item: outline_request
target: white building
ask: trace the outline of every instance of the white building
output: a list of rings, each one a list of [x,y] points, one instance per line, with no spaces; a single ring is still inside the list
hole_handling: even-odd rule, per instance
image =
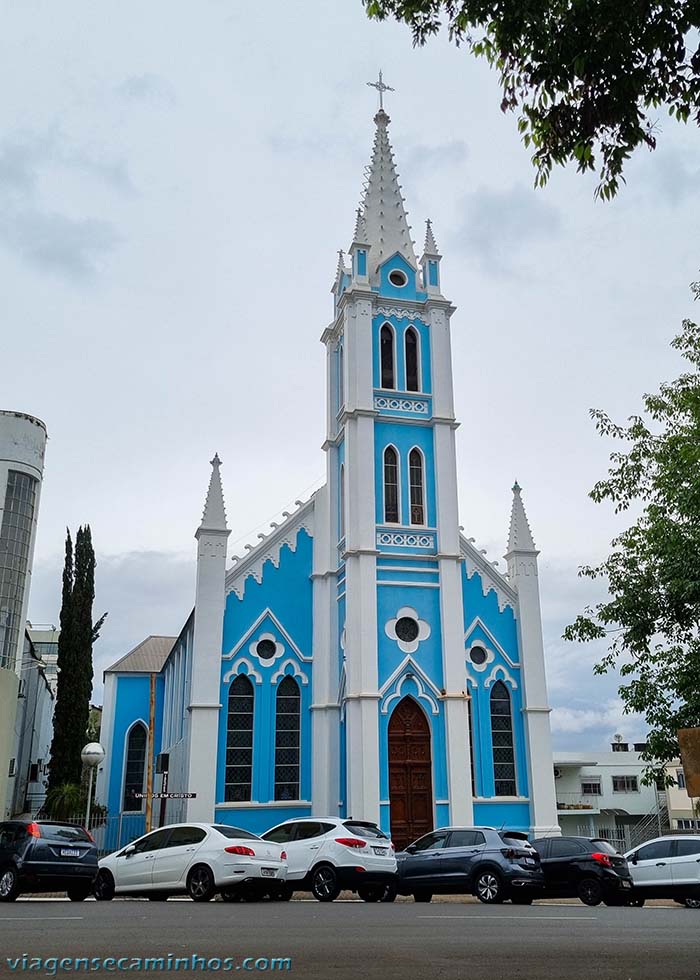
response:
[[[687,792],[685,775],[680,760],[676,759],[669,763],[667,767],[667,773],[674,781],[674,785],[666,787],[666,799],[671,829],[676,830],[700,831],[700,799],[691,800]]]

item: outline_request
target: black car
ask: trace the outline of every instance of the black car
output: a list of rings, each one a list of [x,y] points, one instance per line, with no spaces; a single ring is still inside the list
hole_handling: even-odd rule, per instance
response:
[[[0,823],[0,901],[14,901],[22,892],[39,892],[66,891],[71,901],[83,901],[90,893],[98,868],[97,848],[90,834],[80,826],[56,822],[38,821],[11,821]]]
[[[396,855],[399,879],[396,888],[400,895],[413,895],[416,902],[429,902],[434,894],[473,894],[483,902],[489,904],[499,903],[508,898],[515,904],[529,904],[543,893],[544,880],[537,852],[530,846],[524,834],[483,827],[472,828],[456,827],[440,829],[425,835]]]
[[[553,837],[533,840],[532,845],[539,853],[548,897],[578,897],[585,905],[596,906],[602,901],[609,905],[625,905],[631,898],[633,883],[626,859],[606,840],[597,838],[575,837]]]

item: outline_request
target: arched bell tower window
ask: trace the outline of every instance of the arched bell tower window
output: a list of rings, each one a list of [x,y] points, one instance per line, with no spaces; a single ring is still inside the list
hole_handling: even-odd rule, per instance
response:
[[[254,699],[253,685],[246,675],[238,675],[233,681],[229,689],[228,706],[225,779],[225,802],[249,802],[252,798],[252,774]]]
[[[137,723],[130,730],[127,741],[126,760],[122,809],[126,812],[142,811],[143,806],[143,800],[134,794],[144,792],[146,760],[148,737],[146,728],[143,723]]]
[[[394,332],[389,324],[384,324],[381,329],[380,334],[380,383],[382,388],[387,389],[395,389],[394,342]]]
[[[495,796],[513,796],[517,795],[511,700],[509,690],[502,681],[497,681],[493,686],[490,699],[495,791]]]
[[[399,523],[399,492],[398,469],[398,456],[396,450],[390,446],[384,450],[384,523]]]
[[[299,686],[292,677],[287,676],[282,679],[277,691],[276,705],[275,772],[275,801],[298,800],[300,791],[300,744],[301,698]]]
[[[405,350],[406,390],[416,392],[420,390],[419,377],[419,339],[417,331],[414,327],[409,327],[406,331],[404,340]]]
[[[418,449],[414,447],[409,454],[410,511],[410,524],[415,525],[425,525],[424,478],[423,456]]]

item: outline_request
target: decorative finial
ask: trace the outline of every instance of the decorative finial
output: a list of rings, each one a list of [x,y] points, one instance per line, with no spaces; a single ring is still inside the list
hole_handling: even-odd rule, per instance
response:
[[[220,467],[222,464],[217,452],[215,452],[214,458],[210,461],[210,465],[212,465],[212,467]]]
[[[522,489],[518,483],[517,479],[516,479],[512,488],[513,493],[520,493],[521,489]]]
[[[370,87],[374,87],[379,92],[379,112],[384,113],[383,98],[384,91],[395,91],[395,89],[387,85],[383,81],[383,75],[381,69],[379,72],[379,77],[377,82],[371,82],[365,83]]]

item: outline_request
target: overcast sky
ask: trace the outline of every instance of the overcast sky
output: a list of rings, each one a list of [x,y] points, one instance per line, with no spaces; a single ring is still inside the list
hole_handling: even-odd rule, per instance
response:
[[[590,502],[586,492],[605,471],[610,447],[596,435],[587,413],[595,405],[622,419],[638,409],[641,394],[678,373],[681,362],[668,346],[683,317],[694,314],[688,285],[699,266],[700,134],[660,116],[659,150],[639,153],[627,169],[628,184],[612,204],[593,201],[594,179],[558,171],[546,189],[535,191],[529,155],[518,140],[515,117],[502,115],[496,75],[442,38],[414,51],[407,28],[367,22],[360,0],[316,0],[269,4],[199,1],[5,0],[0,44],[0,324],[3,362],[0,407],[38,415],[50,432],[29,614],[34,623],[58,620],[64,527],[90,522],[98,556],[96,614],[110,611],[96,657],[95,701],[101,699],[101,670],[150,633],[178,633],[190,609],[194,585],[194,541],[214,452],[220,453],[233,553],[298,497],[306,498],[324,476],[324,350],[318,339],[333,314],[330,291],[339,249],[348,247],[373,136],[376,93],[365,86],[381,67],[396,92],[387,96],[391,136],[415,237],[422,244],[424,218],[431,216],[443,259],[443,291],[459,308],[452,321],[458,436],[461,522],[493,560],[504,553],[513,480],[518,478],[538,548],[555,747],[602,749],[616,730],[633,740],[645,734],[639,721],[621,717],[616,678],[596,678],[591,669],[600,651],[561,642],[561,630],[595,594],[576,577],[579,564],[602,559],[617,525],[609,511]]]

